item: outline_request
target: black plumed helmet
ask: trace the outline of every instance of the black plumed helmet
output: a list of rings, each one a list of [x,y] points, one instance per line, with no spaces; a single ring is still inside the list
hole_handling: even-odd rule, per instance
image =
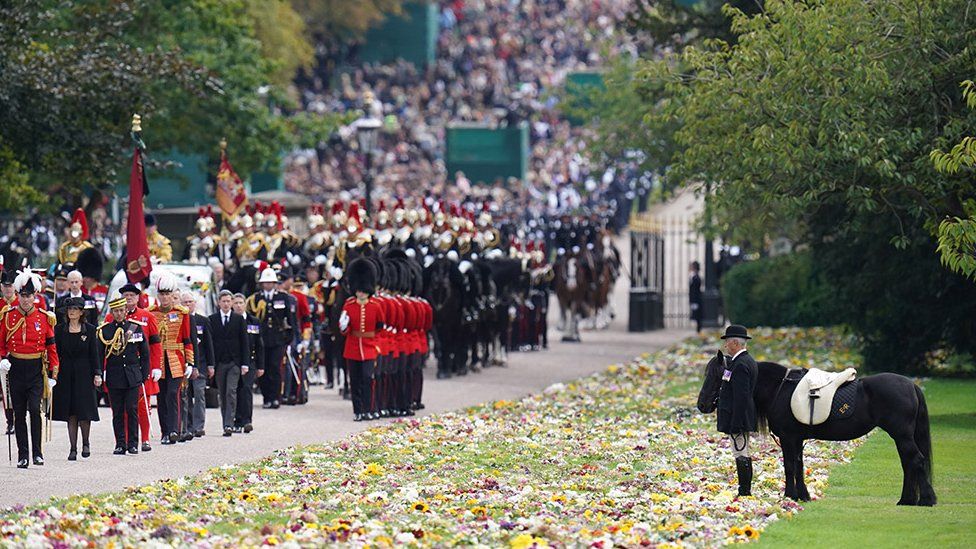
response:
[[[350,292],[355,293],[360,291],[370,294],[374,293],[377,283],[377,274],[375,266],[370,260],[363,258],[357,258],[350,263],[345,274]]]
[[[103,272],[104,260],[98,250],[94,248],[86,248],[79,253],[75,267],[84,277],[100,280]]]

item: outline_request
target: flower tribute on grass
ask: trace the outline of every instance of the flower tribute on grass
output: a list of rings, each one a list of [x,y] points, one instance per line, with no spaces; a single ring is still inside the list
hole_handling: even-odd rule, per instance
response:
[[[801,510],[799,505],[782,497],[782,469],[779,449],[767,438],[757,447],[753,497],[737,498],[734,465],[726,440],[714,431],[714,416],[701,416],[694,408],[702,368],[718,344],[712,339],[692,339],[671,350],[643,356],[628,365],[613,365],[605,372],[564,384],[557,384],[517,402],[498,401],[460,411],[378,427],[328,445],[292,448],[251,464],[217,467],[203,474],[127,489],[120,493],[61,499],[29,509],[10,509],[0,517],[0,535],[5,543],[56,547],[186,545],[210,547],[261,545],[313,545],[332,542],[375,547],[403,545],[436,546],[582,547],[712,545],[757,539],[767,523]],[[839,368],[858,363],[845,338],[835,331],[819,330],[759,330],[751,346],[756,358]],[[806,447],[807,483],[814,498],[823,491],[829,465],[849,459],[855,444],[809,442]]]

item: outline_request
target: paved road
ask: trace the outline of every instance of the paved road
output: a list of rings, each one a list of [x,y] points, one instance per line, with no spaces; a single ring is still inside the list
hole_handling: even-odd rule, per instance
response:
[[[381,423],[380,421],[356,423],[351,420],[351,404],[319,386],[313,387],[308,405],[269,410],[256,409],[254,416],[255,431],[247,435],[236,434],[228,440],[220,435],[218,410],[208,409],[207,436],[170,447],[156,444],[151,452],[134,456],[114,456],[110,409],[100,409],[101,421],[92,426],[92,457],[74,462],[67,462],[68,444],[65,423],[54,423],[53,441],[45,447],[46,466],[19,470],[12,465],[0,464],[0,506],[35,503],[54,496],[107,491],[200,472],[214,466],[253,460],[290,445],[333,441]],[[644,334],[626,333],[627,280],[620,279],[613,297],[618,315],[608,330],[582,333],[583,343],[561,343],[551,320],[550,349],[540,352],[512,353],[507,368],[490,368],[482,372],[448,380],[434,380],[435,369],[432,362],[427,368],[425,386],[426,415],[499,399],[514,399],[543,389],[553,383],[577,378],[605,368],[609,364],[624,362],[644,352],[668,346],[689,335],[688,331],[663,331]],[[158,423],[152,417],[154,433],[158,433]],[[629,239],[623,238],[619,244],[624,248]],[[623,257],[630,257],[625,247]]]

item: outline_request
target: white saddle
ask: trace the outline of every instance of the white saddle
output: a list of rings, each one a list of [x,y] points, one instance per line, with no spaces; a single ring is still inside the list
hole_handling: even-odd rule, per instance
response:
[[[808,425],[817,425],[826,421],[830,414],[832,401],[837,388],[846,383],[855,379],[857,371],[853,368],[849,368],[841,372],[828,372],[815,368],[810,368],[807,373],[798,383],[791,396],[791,407],[793,415],[798,422]]]

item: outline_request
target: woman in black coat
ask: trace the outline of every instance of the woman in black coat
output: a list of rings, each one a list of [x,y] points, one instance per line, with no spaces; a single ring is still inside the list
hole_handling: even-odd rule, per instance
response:
[[[84,300],[80,298],[70,298],[65,302],[66,322],[57,326],[55,332],[55,341],[60,361],[58,380],[52,392],[52,420],[67,422],[70,445],[68,460],[77,460],[77,438],[79,425],[82,433],[82,457],[88,457],[90,453],[89,437],[91,421],[99,421],[96,398],[96,388],[101,385],[101,363],[96,338],[96,327],[84,321]]]

